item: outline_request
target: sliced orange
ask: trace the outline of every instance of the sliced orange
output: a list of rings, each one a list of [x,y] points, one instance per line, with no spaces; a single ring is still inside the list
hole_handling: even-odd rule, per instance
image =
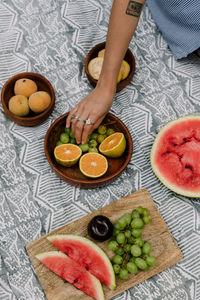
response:
[[[66,167],[70,167],[76,164],[80,157],[82,153],[82,151],[79,147],[79,146],[72,144],[61,144],[63,145],[56,146],[54,150],[54,155],[57,162],[62,165]]]
[[[122,64],[120,69],[122,77],[121,79],[124,80],[129,75],[130,69],[130,65],[124,60],[123,59]]]
[[[103,49],[98,52],[98,57],[104,57],[104,55],[105,49]]]
[[[126,146],[126,140],[124,134],[120,132],[117,132],[109,136],[101,143],[99,147],[99,151],[106,156],[111,157],[113,158],[122,156],[123,152],[124,153]]]
[[[80,158],[79,165],[80,171],[86,176],[92,178],[97,178],[103,176],[106,172],[108,168],[108,163],[106,158],[102,155],[98,153],[90,152],[85,154]]]

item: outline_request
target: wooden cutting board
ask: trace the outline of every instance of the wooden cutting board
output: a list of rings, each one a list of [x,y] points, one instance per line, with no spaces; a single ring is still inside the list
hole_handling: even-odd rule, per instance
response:
[[[145,226],[142,236],[144,240],[152,243],[152,250],[151,254],[157,258],[157,264],[146,272],[140,271],[135,275],[130,275],[128,280],[124,281],[117,278],[117,288],[113,291],[109,290],[106,286],[102,285],[105,293],[105,299],[109,299],[118,294],[153,276],[175,264],[182,259],[182,254],[178,246],[170,233],[168,228],[162,217],[156,207],[149,193],[144,189],[133,193],[117,201],[73,222],[62,227],[40,238],[29,243],[26,248],[41,284],[48,300],[73,300],[77,299],[82,300],[88,300],[93,298],[86,295],[68,283],[52,272],[35,258],[35,255],[42,252],[58,250],[45,238],[50,235],[61,234],[73,234],[88,237],[87,232],[87,227],[88,223],[94,215],[102,214],[108,217],[113,223],[126,212],[130,212],[139,205],[148,208],[152,217],[152,223]],[[102,243],[97,243],[107,254],[110,257],[114,256],[112,252],[107,250],[107,241]]]

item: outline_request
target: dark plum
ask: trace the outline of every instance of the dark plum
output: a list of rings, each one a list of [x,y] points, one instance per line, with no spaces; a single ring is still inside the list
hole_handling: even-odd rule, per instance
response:
[[[112,236],[113,230],[113,226],[110,220],[106,216],[100,215],[96,215],[98,216],[93,217],[89,223],[88,226],[88,233],[90,237],[96,240],[100,241],[104,241],[108,239]]]

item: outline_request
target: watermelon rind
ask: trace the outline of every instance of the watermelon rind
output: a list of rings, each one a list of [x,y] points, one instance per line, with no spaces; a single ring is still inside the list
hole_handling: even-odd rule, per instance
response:
[[[87,272],[93,284],[92,286],[94,289],[96,293],[96,295],[95,299],[98,300],[105,300],[103,289],[100,281],[94,276],[84,269],[84,272]],[[34,256],[42,263],[44,262],[42,261],[46,258],[50,258],[50,257],[54,258],[57,257],[61,257],[65,259],[69,259],[65,254],[59,251],[49,251],[51,252],[46,252],[40,253]],[[52,269],[50,270],[53,272],[54,272]],[[64,279],[66,278],[61,277]],[[57,272],[56,274],[58,275]],[[66,269],[65,270],[66,272]],[[63,272],[62,273],[63,275]],[[67,281],[67,278],[66,279]]]
[[[164,133],[175,124],[185,121],[190,120],[200,120],[200,115],[188,115],[176,119],[169,122],[164,126],[161,129],[157,135],[152,146],[150,154],[150,160],[152,169],[158,178],[165,186],[171,190],[176,193],[187,197],[196,198],[200,198],[200,191],[197,192],[186,190],[176,185],[171,183],[160,171],[157,166],[155,162],[155,156],[159,142]]]
[[[48,236],[47,238],[52,244],[55,239],[66,240],[64,239],[69,240],[77,241],[81,242],[87,246],[87,245],[91,247],[97,254],[101,256],[107,267],[108,272],[110,276],[110,285],[107,286],[112,290],[114,290],[116,287],[116,283],[115,274],[110,260],[105,252],[97,245],[92,241],[87,238],[80,236],[76,235],[64,234],[59,234],[61,235],[56,235]],[[61,250],[60,248],[59,250]]]

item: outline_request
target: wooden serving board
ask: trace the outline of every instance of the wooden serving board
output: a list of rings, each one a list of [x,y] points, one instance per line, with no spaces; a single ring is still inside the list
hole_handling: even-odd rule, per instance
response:
[[[182,257],[182,254],[178,246],[170,233],[168,228],[162,217],[156,207],[149,193],[144,189],[133,193],[119,200],[88,215],[62,227],[42,237],[29,243],[26,248],[41,284],[48,300],[73,300],[77,299],[82,300],[89,300],[91,298],[68,283],[52,272],[35,258],[35,255],[42,252],[58,250],[45,238],[50,235],[61,234],[73,234],[88,237],[87,230],[88,223],[94,215],[102,214],[108,217],[113,223],[126,212],[130,212],[139,205],[148,208],[152,217],[152,223],[145,226],[142,236],[144,240],[152,243],[152,250],[151,254],[157,258],[157,264],[146,272],[140,271],[134,275],[130,275],[128,280],[124,281],[117,278],[117,288],[113,291],[109,290],[106,286],[102,285],[105,293],[105,299],[109,299],[122,292],[166,269],[180,261]],[[113,256],[113,252],[107,250],[107,241],[102,243],[97,243],[107,254],[110,258]]]

